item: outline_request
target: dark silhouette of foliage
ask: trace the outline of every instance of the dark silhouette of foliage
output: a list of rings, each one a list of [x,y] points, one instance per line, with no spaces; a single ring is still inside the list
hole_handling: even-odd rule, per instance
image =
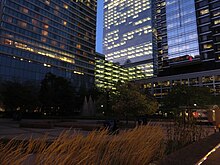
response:
[[[213,100],[213,96],[211,95],[210,90],[208,87],[197,87],[193,86],[177,85],[179,86],[174,86],[169,93],[162,101],[162,107],[163,111],[169,112],[173,113],[175,117],[178,117],[181,112],[183,114],[184,122],[185,120],[185,111],[188,111],[190,115],[189,117],[192,116],[191,113],[192,109],[198,107],[204,107],[207,105],[212,104]]]
[[[7,109],[5,110],[15,111],[13,110],[33,111],[37,106],[39,102],[38,101],[38,90],[33,84],[27,83],[23,83],[23,84],[15,82],[7,82],[2,84],[2,96],[5,108]]]
[[[104,89],[102,90],[97,90],[97,97],[95,97],[96,103],[96,111],[99,113],[103,113],[103,115],[108,116],[115,116],[114,111],[112,111],[112,103],[114,96],[115,98],[115,94],[112,90],[108,89]]]
[[[207,87],[202,87],[188,86],[181,85],[177,86],[174,86],[167,96],[163,99],[163,102],[166,107],[171,108],[176,108],[182,106],[194,106],[195,103],[198,106],[203,106],[208,104],[211,102],[212,98],[210,91],[211,90]]]
[[[134,116],[136,117],[142,115],[151,114],[155,113],[158,107],[158,104],[156,100],[148,94],[148,95],[144,93],[138,85],[133,83],[126,83],[118,86],[117,91],[118,91],[116,95],[113,97],[113,101],[112,106],[113,111],[119,115],[124,116]]]
[[[41,83],[40,94],[39,94],[42,105],[43,110],[54,115],[57,114],[57,115],[62,114],[62,115],[67,114],[72,114],[74,110],[75,98],[75,91],[71,84],[71,82],[62,77],[57,77],[56,75],[49,73],[47,74],[46,74],[44,79],[43,79]]]

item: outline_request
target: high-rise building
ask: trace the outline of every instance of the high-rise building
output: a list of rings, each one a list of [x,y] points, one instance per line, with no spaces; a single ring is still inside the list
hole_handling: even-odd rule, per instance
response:
[[[23,0],[1,0],[0,4],[0,79],[3,80],[30,81],[41,81],[46,73],[49,72],[66,78],[72,81],[74,85],[78,87],[83,83],[88,87],[92,86],[94,82],[95,52],[96,18],[96,0],[86,0],[82,1],[76,0]]]
[[[220,68],[219,58],[220,54],[220,45],[219,47],[220,35],[220,1],[216,0],[189,0],[185,1],[181,0],[156,0],[157,12],[156,16],[157,34],[158,62],[159,77],[160,76],[172,75],[216,69]]]
[[[154,18],[153,20],[154,12],[154,1],[150,0],[105,0],[104,5],[104,19],[103,52],[106,56],[106,60],[123,65],[128,67],[139,66],[143,69],[148,77],[152,76],[156,70],[156,63],[155,59],[157,51],[153,51],[156,49],[154,30]]]
[[[157,37],[158,59],[158,77],[150,79],[140,80],[139,83],[142,83],[144,87],[149,89],[157,98],[161,98],[168,94],[174,85],[203,86],[210,87],[210,92],[214,95],[220,95],[220,0],[156,0],[156,10],[157,12],[156,17]]]

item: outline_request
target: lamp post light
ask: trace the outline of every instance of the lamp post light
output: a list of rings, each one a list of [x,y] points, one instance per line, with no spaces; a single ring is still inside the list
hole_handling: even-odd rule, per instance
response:
[[[104,106],[102,103],[100,107],[101,107],[102,114],[104,115],[105,113],[104,108],[103,110]]]

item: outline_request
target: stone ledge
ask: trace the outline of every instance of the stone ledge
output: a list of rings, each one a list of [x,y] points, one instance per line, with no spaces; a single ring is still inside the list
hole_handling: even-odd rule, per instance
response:
[[[35,128],[46,129],[50,129],[54,128],[54,124],[51,122],[20,122],[19,127],[26,128]]]

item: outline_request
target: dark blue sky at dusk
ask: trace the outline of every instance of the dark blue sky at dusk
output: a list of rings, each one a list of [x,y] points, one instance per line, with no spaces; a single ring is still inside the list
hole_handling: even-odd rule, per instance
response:
[[[103,30],[103,0],[97,0],[98,5],[97,8],[97,22],[96,37],[96,51],[100,53],[102,53],[102,46]]]

